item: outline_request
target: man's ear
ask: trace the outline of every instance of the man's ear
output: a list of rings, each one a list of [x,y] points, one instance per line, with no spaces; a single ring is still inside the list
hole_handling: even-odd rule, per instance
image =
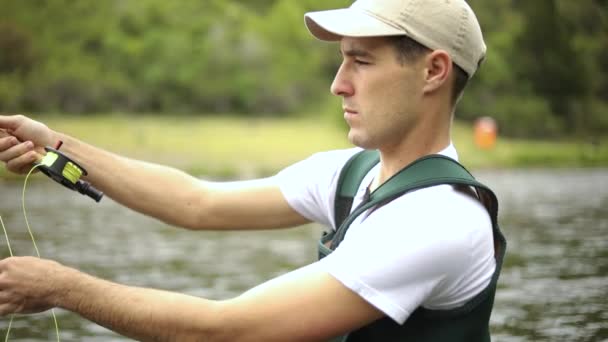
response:
[[[443,50],[435,50],[425,56],[425,68],[426,72],[425,77],[425,85],[423,89],[424,93],[428,93],[436,91],[449,81],[452,70],[452,62],[451,58],[447,52]]]

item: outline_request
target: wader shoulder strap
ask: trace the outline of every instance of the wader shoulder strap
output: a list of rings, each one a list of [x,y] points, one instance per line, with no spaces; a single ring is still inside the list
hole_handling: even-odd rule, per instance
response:
[[[354,196],[363,178],[379,160],[378,151],[362,151],[352,157],[345,165],[341,172],[338,184],[334,206],[336,231],[331,244],[332,251],[341,242],[350,224],[362,213],[372,207],[389,202],[409,191],[441,184],[474,186],[481,200],[486,206],[494,223],[496,223],[498,207],[495,196],[491,190],[484,185],[476,181],[472,175],[460,164],[451,158],[441,155],[428,155],[414,161],[384,183],[370,194],[368,202],[364,203],[351,213],[350,212]]]
[[[377,151],[373,150],[364,150],[352,156],[346,163],[342,169],[339,177],[334,205],[334,219],[336,230],[350,213],[354,197],[362,181],[367,174],[379,161],[379,155]]]

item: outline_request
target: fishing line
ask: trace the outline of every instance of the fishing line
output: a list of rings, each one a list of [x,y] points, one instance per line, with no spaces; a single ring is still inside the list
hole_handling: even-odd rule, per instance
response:
[[[2,216],[0,216],[0,224],[2,227],[6,239],[9,252],[9,254],[12,258],[13,255],[12,250],[8,236],[6,228],[2,219]],[[11,315],[10,318],[5,339],[5,342],[7,342],[9,337],[10,331],[12,324],[13,319],[13,315]]]
[[[31,239],[37,257],[40,258],[40,253],[34,236],[29,224],[27,213],[25,205],[25,194],[28,180],[31,175],[35,169],[41,166],[43,164],[36,164],[28,173],[25,178],[22,193],[22,208],[27,230]],[[57,335],[57,341],[60,342],[60,336],[58,323],[54,309],[51,309],[51,312],[55,327],[56,337]],[[13,254],[10,244],[10,242],[6,228],[0,216],[0,222],[2,226],[4,232],[8,247],[11,258]],[[6,334],[5,338],[5,342],[8,342],[13,319],[15,315],[11,315]]]
[[[7,243],[8,248],[9,252],[9,254],[12,258],[13,255],[12,250],[8,236],[7,231],[5,227],[4,223],[1,216],[0,217],[0,223],[3,229]]]
[[[40,258],[40,253],[28,220],[25,203],[25,196],[28,180],[34,170],[38,169],[50,178],[68,188],[90,197],[98,202],[102,199],[103,193],[92,186],[90,183],[80,179],[83,176],[87,175],[87,171],[74,161],[59,151],[59,149],[64,142],[59,141],[55,148],[45,147],[46,153],[42,160],[34,165],[25,177],[22,194],[22,205],[23,213],[27,229],[36,253],[37,257]],[[5,226],[0,216],[0,222],[3,229],[11,258],[13,255],[7,231]],[[58,342],[60,342],[59,329],[58,322],[53,308],[51,310]],[[8,340],[14,315],[11,315],[5,339],[5,342],[9,341]]]

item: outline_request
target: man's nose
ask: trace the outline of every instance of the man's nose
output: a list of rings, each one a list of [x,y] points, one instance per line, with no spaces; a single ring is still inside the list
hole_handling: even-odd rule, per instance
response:
[[[337,96],[344,96],[342,97],[352,96],[354,92],[354,88],[348,76],[348,71],[346,66],[344,62],[343,62],[338,70],[334,79],[330,87],[331,93]]]

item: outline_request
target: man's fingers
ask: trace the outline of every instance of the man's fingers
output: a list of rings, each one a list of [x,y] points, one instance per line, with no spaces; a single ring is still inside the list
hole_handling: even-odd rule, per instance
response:
[[[7,316],[16,312],[15,307],[13,304],[7,303],[6,304],[2,303],[1,305],[0,303],[0,317],[1,317]]]
[[[19,140],[17,138],[7,134],[5,136],[1,135],[4,133],[0,130],[0,153],[10,148],[19,144]]]
[[[20,156],[30,151],[34,151],[34,144],[29,141],[17,144],[2,151],[0,151],[0,161],[7,162]]]
[[[27,173],[35,162],[43,157],[34,149],[34,144],[31,142],[20,143],[18,139],[9,135],[0,139],[0,161],[5,162],[8,170],[15,173],[22,174]]]
[[[8,161],[6,166],[9,171],[20,174],[24,174],[28,172],[34,166],[32,165],[43,157],[35,151],[32,150],[28,152]]]
[[[20,313],[23,309],[23,304],[22,300],[19,300],[19,295],[11,291],[0,291],[0,316],[5,316],[11,314]]]

